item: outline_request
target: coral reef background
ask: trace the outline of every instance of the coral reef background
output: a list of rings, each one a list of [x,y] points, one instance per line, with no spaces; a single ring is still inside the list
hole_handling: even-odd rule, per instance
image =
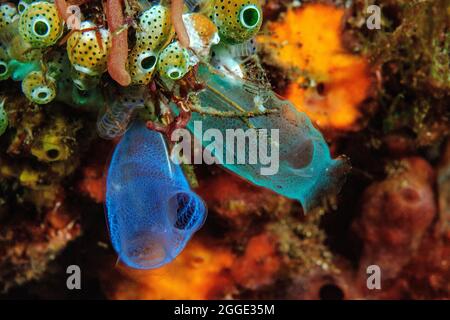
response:
[[[202,165],[194,168],[198,184],[196,190],[207,203],[209,215],[205,225],[176,260],[162,268],[150,271],[134,270],[119,264],[108,238],[104,210],[104,175],[115,141],[104,141],[95,134],[96,114],[57,103],[42,107],[32,104],[21,94],[19,85],[11,81],[0,82],[0,96],[6,97],[9,128],[0,138],[0,298],[175,299],[249,298],[254,299],[450,299],[450,19],[450,3],[446,0],[407,0],[300,1],[273,0],[264,2],[265,22],[257,40],[260,57],[276,92],[287,98],[308,115],[325,136],[335,154],[345,154],[351,159],[352,169],[340,194],[329,197],[311,213],[304,215],[298,203],[252,185],[218,167]],[[82,269],[82,291],[66,289],[66,267],[75,264]],[[366,267],[373,264],[380,265],[382,272],[382,290],[368,290]],[[381,30],[369,30],[366,25],[367,5],[378,4],[382,11]]]

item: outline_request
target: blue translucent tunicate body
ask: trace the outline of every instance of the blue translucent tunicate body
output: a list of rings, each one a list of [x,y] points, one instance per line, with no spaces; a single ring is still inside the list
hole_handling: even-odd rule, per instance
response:
[[[203,223],[206,216],[206,210],[202,201],[190,188],[180,166],[176,165],[170,160],[168,151],[163,136],[159,133],[147,129],[143,123],[137,121],[125,134],[114,151],[107,175],[106,206],[110,234],[112,243],[121,260],[129,266],[141,269],[149,269],[161,266],[173,260],[182,250],[195,231],[199,229]]]
[[[227,163],[225,154],[235,147],[229,143],[224,143],[224,154],[221,161],[224,167],[257,185],[265,187],[287,197],[300,201],[306,211],[312,208],[326,191],[338,191],[343,183],[345,174],[349,166],[345,158],[335,160],[331,158],[328,146],[321,134],[312,124],[309,118],[303,113],[298,111],[289,101],[281,100],[271,90],[255,91],[244,80],[216,72],[212,72],[206,67],[199,67],[199,78],[206,84],[206,88],[198,94],[202,107],[225,111],[248,111],[278,109],[277,113],[249,118],[244,121],[240,118],[221,118],[194,113],[192,119],[187,126],[199,139],[199,132],[195,132],[194,125],[196,120],[202,120],[202,131],[212,128],[220,130],[225,138],[227,129],[243,129],[254,128],[279,129],[279,141],[276,145],[279,153],[279,168],[277,173],[272,175],[261,175],[261,162],[254,164],[247,164]],[[269,145],[266,150],[271,151],[275,145]],[[203,141],[204,145],[211,143]],[[248,147],[245,152],[249,152]]]

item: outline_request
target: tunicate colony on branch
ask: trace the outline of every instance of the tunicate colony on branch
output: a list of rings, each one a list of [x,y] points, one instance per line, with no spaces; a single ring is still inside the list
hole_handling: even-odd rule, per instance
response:
[[[281,99],[272,91],[256,54],[255,36],[262,26],[262,10],[258,0],[165,1],[155,2],[139,1],[140,7],[131,17],[125,17],[123,4],[118,0],[107,0],[104,10],[107,20],[99,19],[92,13],[79,12],[79,29],[68,28],[67,3],[63,0],[53,2],[22,0],[17,7],[9,2],[0,4],[0,80],[22,81],[22,93],[32,102],[43,106],[56,100],[77,108],[98,112],[97,131],[102,138],[111,139],[124,135],[115,149],[107,174],[106,191],[106,205],[111,241],[121,261],[134,268],[156,268],[173,260],[182,250],[191,237],[201,226],[206,216],[206,209],[202,201],[190,188],[181,168],[170,160],[166,138],[177,129],[186,127],[195,134],[193,120],[201,120],[204,128],[214,128],[225,134],[226,129],[279,129],[279,143],[269,143],[269,152],[276,147],[279,154],[279,172],[273,175],[260,175],[260,164],[223,164],[225,168],[254,183],[301,202],[306,211],[313,207],[325,192],[338,191],[348,166],[345,158],[333,160],[322,136],[304,113],[300,112],[289,102]],[[2,106],[8,101],[1,101],[0,135],[6,130],[9,120]]]

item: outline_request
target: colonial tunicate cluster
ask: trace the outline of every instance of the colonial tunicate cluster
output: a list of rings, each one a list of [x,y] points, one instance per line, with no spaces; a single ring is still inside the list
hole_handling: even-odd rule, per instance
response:
[[[65,42],[67,60],[70,64],[64,69],[69,71],[63,76],[72,81],[75,88],[81,91],[93,90],[100,86],[101,78],[107,70],[107,62],[112,40],[115,35],[109,31],[107,25],[97,23],[80,15],[81,21],[78,29],[67,28],[62,14],[54,2],[48,1],[21,0],[17,6],[11,3],[0,4],[0,38],[2,42],[0,49],[0,80],[4,80],[14,75],[13,80],[26,80],[22,87],[27,98],[38,104],[48,104],[58,96],[58,87],[52,80],[56,80],[54,76],[48,74],[44,67],[47,54],[56,48],[59,41]],[[180,80],[200,61],[210,61],[212,49],[220,43],[221,47],[234,45],[248,41],[258,32],[262,21],[262,11],[256,0],[251,1],[214,1],[213,5],[198,1],[187,5],[195,7],[195,12],[186,11],[181,18],[185,26],[186,32],[189,37],[189,48],[183,47],[177,40],[174,26],[171,19],[171,9],[162,3],[150,5],[142,4],[142,11],[136,13],[134,28],[135,41],[128,55],[127,71],[130,75],[132,85],[148,85],[157,75],[164,81]],[[81,101],[74,95],[75,104]],[[67,95],[66,90],[59,95]]]
[[[227,169],[256,184],[301,202],[307,211],[325,191],[339,189],[346,166],[345,160],[333,160],[322,136],[312,125],[307,116],[274,94],[256,54],[255,36],[262,26],[262,10],[258,0],[168,1],[139,1],[125,8],[121,1],[109,0],[104,3],[105,13],[95,1],[86,2],[75,17],[65,10],[70,7],[64,0],[46,1],[21,0],[17,5],[3,2],[0,6],[0,80],[21,81],[22,92],[30,102],[44,107],[55,102],[98,113],[97,130],[100,137],[107,139],[123,137],[115,149],[106,180],[106,205],[112,243],[122,262],[136,268],[155,268],[174,260],[206,218],[206,209],[200,198],[192,191],[180,165],[174,164],[169,152],[168,139],[178,128],[188,128],[201,140],[192,120],[202,120],[205,128],[216,128],[216,132],[224,133],[229,129],[256,129],[279,130],[279,134],[265,138],[269,143],[268,151],[273,155],[279,155],[279,162],[272,174],[263,174],[263,165],[230,163],[223,164]],[[41,161],[51,163],[69,159],[70,151],[63,138],[42,134],[37,144],[31,147],[31,154]],[[0,109],[0,135],[8,128],[8,116],[3,108],[4,100]],[[226,148],[225,153],[211,152],[218,159],[228,157],[230,150]],[[248,155],[253,152],[247,147],[238,151]]]

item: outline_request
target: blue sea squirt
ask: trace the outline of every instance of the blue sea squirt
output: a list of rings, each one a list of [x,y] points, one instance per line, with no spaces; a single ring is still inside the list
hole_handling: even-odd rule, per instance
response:
[[[251,90],[245,80],[216,71],[212,72],[207,67],[199,67],[198,76],[206,86],[198,94],[201,106],[206,110],[212,108],[219,111],[229,112],[238,108],[242,114],[254,112],[256,114],[257,110],[274,111],[266,114],[243,119],[239,117],[231,117],[218,119],[213,115],[194,113],[188,127],[206,146],[211,143],[200,138],[202,133],[195,130],[194,121],[201,121],[204,130],[211,128],[220,130],[225,138],[228,129],[276,129],[278,133],[278,142],[272,141],[270,136],[265,138],[270,142],[267,147],[269,154],[276,148],[278,153],[279,167],[275,174],[261,174],[263,166],[260,161],[253,164],[249,163],[239,164],[233,144],[226,144],[223,153],[214,155],[224,167],[255,184],[272,190],[289,198],[298,200],[306,212],[314,207],[326,191],[338,191],[343,183],[343,177],[350,167],[347,159],[343,157],[336,159],[331,158],[329,149],[322,135],[313,125],[305,113],[298,111],[288,100],[283,100],[270,90],[263,91],[257,94]],[[248,160],[250,148],[247,144],[245,152]],[[226,162],[226,158],[234,160]]]
[[[135,122],[122,138],[115,150],[108,170],[106,200],[106,205],[111,241],[121,261],[134,268],[147,269],[158,267],[169,262],[179,254],[193,234],[202,226],[206,216],[206,209],[203,202],[190,188],[180,166],[176,165],[170,160],[168,150],[162,134],[148,130],[142,122]]]

